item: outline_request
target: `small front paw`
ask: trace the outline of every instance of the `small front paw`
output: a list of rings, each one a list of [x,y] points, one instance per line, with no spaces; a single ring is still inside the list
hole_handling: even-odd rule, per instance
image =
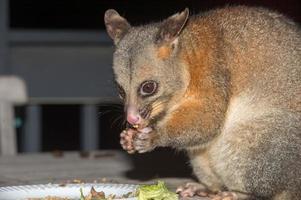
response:
[[[180,196],[185,198],[186,197],[191,197],[196,196],[207,197],[209,195],[209,191],[207,190],[205,186],[199,183],[194,182],[190,182],[182,186],[178,187],[176,191]]]
[[[135,151],[133,143],[134,137],[136,135],[137,131],[133,129],[129,129],[122,131],[122,133],[120,135],[120,143],[123,149],[127,151],[127,152],[131,154],[135,152]]]
[[[133,142],[133,146],[135,150],[139,153],[143,153],[148,152],[152,150],[156,147],[154,140],[155,138],[155,134],[151,128],[147,127],[147,128],[140,129],[135,136]]]

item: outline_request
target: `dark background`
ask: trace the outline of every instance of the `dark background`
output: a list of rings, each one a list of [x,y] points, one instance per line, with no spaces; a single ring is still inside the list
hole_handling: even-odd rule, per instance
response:
[[[242,5],[259,6],[264,7],[281,12],[299,23],[301,22],[301,0],[288,0],[284,1],[270,0],[252,0],[248,1],[244,0],[237,1],[211,0],[163,0],[159,1],[155,0],[150,1],[136,0],[48,0],[10,0],[10,28],[15,29],[76,30],[104,30],[103,16],[105,11],[110,8],[116,9],[121,15],[125,16],[132,25],[138,25],[144,23],[160,20],[187,7],[189,8],[192,14],[227,5]],[[80,142],[79,134],[80,130],[80,109],[79,105],[43,105],[42,110],[42,141],[42,151],[63,150],[79,150]],[[104,105],[99,105],[99,124],[102,130],[100,140],[100,149],[109,149],[120,148],[119,143],[119,134],[122,129],[122,118],[119,117],[123,115],[121,106],[115,105],[108,104]],[[24,108],[20,107],[16,109],[17,116],[22,119],[24,112]],[[22,129],[22,122],[19,128],[19,133]]]
[[[228,1],[222,0],[151,0],[79,0],[22,0],[10,0],[11,27],[19,28],[56,29],[104,29],[103,16],[105,10],[112,8],[116,9],[120,14],[124,16],[134,25],[162,19],[174,13],[182,10],[186,7],[188,7],[192,14],[227,5],[241,5],[260,6],[281,12],[299,22],[301,21],[300,12],[300,0],[229,0]]]

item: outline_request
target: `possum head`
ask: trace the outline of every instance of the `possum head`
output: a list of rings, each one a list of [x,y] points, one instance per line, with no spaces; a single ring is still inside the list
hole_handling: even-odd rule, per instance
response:
[[[107,31],[109,35],[113,40],[115,45],[115,50],[113,58],[113,69],[120,96],[124,100],[126,116],[128,123],[143,128],[149,126],[155,127],[172,109],[176,102],[184,92],[187,86],[185,83],[186,75],[184,67],[179,58],[179,53],[181,49],[180,37],[183,30],[188,19],[189,13],[187,9],[180,13],[173,15],[162,22],[134,27],[132,26],[114,10],[111,9],[106,11],[104,18]]]

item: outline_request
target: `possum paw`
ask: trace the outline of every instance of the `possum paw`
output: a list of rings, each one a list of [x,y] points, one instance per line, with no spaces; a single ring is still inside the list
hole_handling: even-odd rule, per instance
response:
[[[120,135],[120,143],[123,149],[127,151],[127,152],[131,154],[135,152],[135,149],[133,143],[133,139],[134,137],[137,133],[137,131],[133,129],[129,129],[122,131],[122,133]]]
[[[209,195],[208,191],[202,184],[194,182],[190,182],[182,186],[178,187],[176,191],[181,197],[189,197],[196,196],[207,197]]]
[[[138,132],[135,136],[133,142],[133,146],[135,150],[139,153],[143,153],[148,152],[152,150],[156,147],[154,143],[154,133],[153,133],[151,128],[143,128],[145,129],[138,130]]]
[[[120,143],[123,149],[127,151],[127,152],[131,154],[136,152],[140,153],[144,153],[153,150],[156,146],[154,143],[154,139],[155,137],[153,132],[151,128],[144,128],[139,130],[135,129],[127,129],[123,131],[120,135]]]

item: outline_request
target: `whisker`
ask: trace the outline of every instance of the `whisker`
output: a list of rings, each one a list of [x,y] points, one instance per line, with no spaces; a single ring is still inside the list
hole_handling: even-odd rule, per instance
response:
[[[120,124],[119,124],[122,129],[125,129],[126,127],[127,120],[126,122],[125,118],[120,118],[123,120],[120,120]]]
[[[168,102],[168,100],[162,100],[164,101],[155,102],[152,106],[151,112],[150,115],[151,120],[154,116],[151,116],[155,113],[158,112],[159,113],[161,109],[160,108],[161,106]]]
[[[101,107],[105,107],[118,106],[122,106],[122,104],[120,103],[102,103],[98,105]]]
[[[155,110],[156,109],[167,102],[167,100],[163,100],[165,101],[161,101],[153,103],[151,107],[152,107],[152,110]]]
[[[114,104],[116,105],[112,105],[111,107],[119,110],[123,110],[123,107],[125,106],[118,104]]]
[[[124,119],[122,122],[122,127],[126,127],[127,121]]]
[[[122,115],[118,115],[120,116],[117,116],[113,122],[112,122],[110,127],[113,128],[113,124],[114,126],[118,121],[122,120]],[[120,126],[120,123],[119,124]],[[118,124],[117,125],[118,127]]]
[[[98,117],[100,117],[104,116],[104,115],[114,111],[110,110],[105,110],[107,111],[102,111],[98,112]]]
[[[102,104],[97,107],[102,108],[106,108],[115,109],[122,110],[124,106],[121,104]]]
[[[98,115],[100,117],[109,113],[119,113],[119,114],[124,112],[123,107],[122,105],[118,104],[103,104],[99,106],[99,107],[102,111],[99,112]]]

